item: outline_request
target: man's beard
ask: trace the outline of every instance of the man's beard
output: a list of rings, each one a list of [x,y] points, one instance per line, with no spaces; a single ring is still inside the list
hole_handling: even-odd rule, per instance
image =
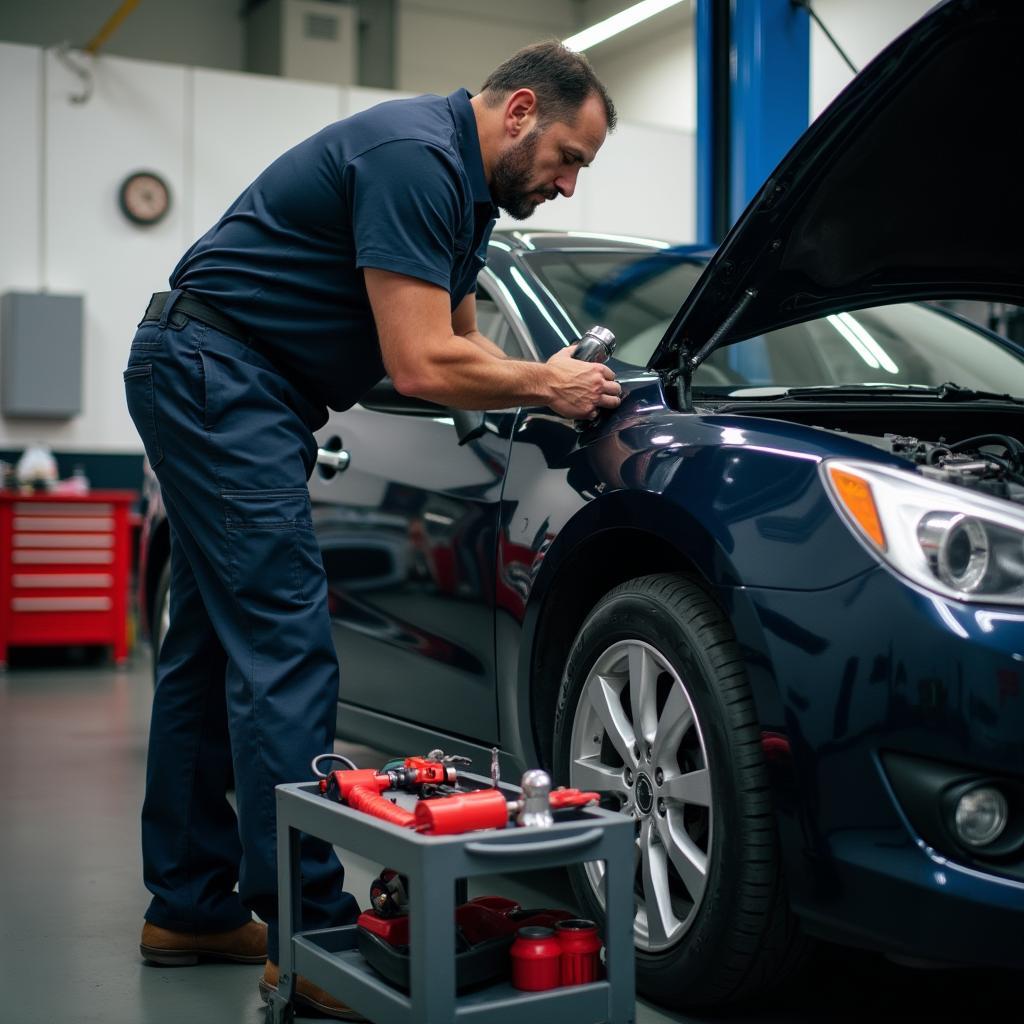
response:
[[[554,199],[559,193],[553,188],[529,187],[534,159],[540,135],[539,130],[534,129],[515,146],[501,155],[496,162],[492,172],[491,191],[494,202],[515,220],[525,220],[533,214],[538,204],[535,194],[539,193],[548,199]]]

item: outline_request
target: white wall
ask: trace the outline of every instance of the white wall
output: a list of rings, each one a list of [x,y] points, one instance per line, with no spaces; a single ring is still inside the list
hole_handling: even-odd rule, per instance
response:
[[[42,283],[42,244],[41,229],[42,209],[43,53],[34,47],[0,43],[0,136],[3,140],[3,155],[0,161],[0,222],[3,226],[0,245],[0,281],[5,289],[38,289]]]
[[[342,88],[322,84],[295,81],[268,76],[198,69],[191,70],[192,94],[190,105],[190,147],[192,151],[190,171],[191,211],[186,240],[187,245],[206,232],[255,176],[285,150],[344,115]],[[260,130],[249,130],[256,124]]]
[[[525,230],[544,228],[605,232],[643,236],[677,242],[693,242],[696,237],[696,213],[694,183],[695,135],[674,129],[620,121],[618,129],[609,136],[593,166],[581,171],[574,196],[543,203],[528,221],[518,223],[502,216],[497,225]]]
[[[620,35],[588,49],[587,56],[615,102],[620,117],[625,120],[696,132],[696,51],[694,29],[695,2],[690,0],[670,8]],[[595,23],[626,6],[619,0],[588,0],[583,8],[587,25]]]
[[[879,0],[866,4],[861,0],[814,0],[813,9],[856,67],[860,70],[889,43],[934,6],[936,0]],[[811,91],[810,104],[811,118],[816,117],[849,82],[854,75],[824,34],[812,20],[810,54]]]
[[[43,287],[58,293],[78,293],[86,296],[83,350],[83,415],[53,424],[46,432],[47,443],[62,450],[91,449],[95,438],[105,440],[104,449],[136,448],[119,385],[128,343],[146,295],[162,287],[168,265],[179,255],[186,228],[180,198],[186,190],[183,142],[185,135],[185,68],[112,57],[97,65],[93,97],[85,104],[69,103],[68,96],[79,91],[80,82],[50,51],[46,55],[46,109],[44,153],[45,255]],[[120,214],[116,200],[119,183],[128,172],[140,168],[153,168],[165,176],[177,201],[166,219],[147,232],[135,228]],[[8,447],[39,437],[40,424],[16,420],[4,421]]]

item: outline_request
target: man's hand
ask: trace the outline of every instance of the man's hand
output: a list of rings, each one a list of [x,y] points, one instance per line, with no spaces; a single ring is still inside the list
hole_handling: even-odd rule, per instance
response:
[[[615,409],[621,402],[622,389],[611,369],[603,363],[581,361],[572,358],[578,345],[573,345],[551,356],[546,365],[554,375],[555,398],[548,403],[553,412],[565,417],[576,419],[595,419],[600,409]]]

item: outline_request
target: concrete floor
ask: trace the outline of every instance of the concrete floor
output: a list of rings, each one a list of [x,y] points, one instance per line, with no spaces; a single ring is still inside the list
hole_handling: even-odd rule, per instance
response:
[[[0,1024],[261,1024],[264,1012],[255,987],[261,968],[212,965],[181,969],[157,969],[142,964],[137,945],[147,894],[142,886],[137,821],[142,794],[151,683],[147,652],[143,649],[121,670],[74,653],[14,652],[11,668],[0,675],[0,1001]],[[1023,975],[976,971],[936,972],[897,967],[874,957],[826,947],[796,984],[771,999],[715,1019],[742,1024],[808,1024],[838,1020],[953,1020],[967,1022],[997,1019],[997,1009],[1018,1004]],[[481,880],[470,894],[499,893],[518,898],[526,905],[557,905],[570,899],[563,875],[541,880],[522,876]],[[364,906],[369,882],[380,867],[347,857],[347,886]],[[637,1007],[637,1024],[712,1020],[667,1012],[641,1001]],[[339,746],[363,766],[381,763],[379,752]]]

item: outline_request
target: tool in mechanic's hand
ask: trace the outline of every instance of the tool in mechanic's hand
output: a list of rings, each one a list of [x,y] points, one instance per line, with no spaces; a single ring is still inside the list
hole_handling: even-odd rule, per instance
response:
[[[592,362],[606,362],[614,351],[616,343],[615,335],[608,329],[595,324],[581,338],[573,355],[574,359]]]
[[[593,325],[580,339],[572,358],[584,361],[605,363],[614,351],[616,342],[614,334],[608,329],[599,325]],[[598,417],[599,410],[595,409],[588,420],[577,420],[576,425],[577,430],[583,429]]]

